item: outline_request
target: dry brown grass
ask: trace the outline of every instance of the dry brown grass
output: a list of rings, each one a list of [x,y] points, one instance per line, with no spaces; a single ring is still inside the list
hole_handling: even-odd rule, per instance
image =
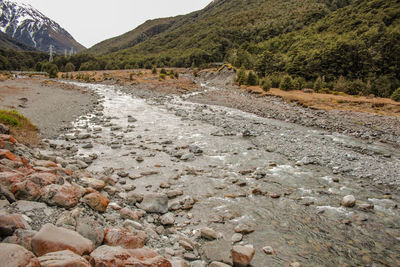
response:
[[[257,94],[260,98],[267,95],[280,97],[286,101],[310,108],[325,110],[336,110],[353,111],[378,114],[389,116],[400,116],[400,103],[387,98],[370,97],[345,95],[346,94],[338,95],[319,93],[307,93],[299,90],[285,91],[275,88],[271,88],[269,92],[264,92],[261,88],[254,86],[255,87],[242,86],[242,89],[248,90],[251,93]]]
[[[12,78],[12,75],[10,73],[6,73],[0,72],[0,82],[3,81],[5,81]]]

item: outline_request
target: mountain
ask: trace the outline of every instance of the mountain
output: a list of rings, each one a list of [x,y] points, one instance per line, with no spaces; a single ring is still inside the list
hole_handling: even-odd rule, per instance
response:
[[[124,34],[101,42],[88,49],[86,52],[97,55],[113,52],[134,46],[164,32],[170,28],[180,17],[170,17],[168,18],[164,18],[149,20],[133,30],[128,32]]]
[[[44,15],[30,5],[18,1],[0,0],[0,31],[5,33],[11,37],[18,40],[26,45],[34,47],[42,51],[49,51],[50,45],[53,45],[54,49],[57,53],[64,53],[64,50],[69,50],[74,49],[75,52],[80,51],[86,48],[80,44],[64,29],[57,23]]]
[[[31,46],[25,44],[11,37],[4,33],[0,32],[0,49],[8,49],[26,51],[38,51],[37,49]]]

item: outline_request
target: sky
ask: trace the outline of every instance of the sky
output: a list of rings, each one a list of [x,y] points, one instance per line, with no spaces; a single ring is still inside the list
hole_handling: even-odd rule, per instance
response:
[[[213,0],[70,0],[66,1],[52,0],[18,0],[21,2],[29,4],[59,24],[65,29],[80,43],[88,48],[106,39],[120,35],[135,28],[149,19],[173,16],[186,14],[203,8],[209,4]]]

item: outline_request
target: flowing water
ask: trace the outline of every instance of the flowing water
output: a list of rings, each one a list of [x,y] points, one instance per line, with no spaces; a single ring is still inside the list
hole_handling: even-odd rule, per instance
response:
[[[102,172],[110,168],[128,173],[129,177],[119,179],[122,183],[133,184],[136,192],[158,191],[162,192],[172,189],[179,189],[196,200],[194,207],[189,211],[194,217],[189,224],[184,213],[179,213],[176,219],[177,229],[188,234],[203,226],[208,226],[223,234],[223,239],[204,243],[204,255],[211,259],[229,257],[230,241],[236,225],[243,223],[252,227],[255,231],[244,236],[242,243],[255,246],[256,254],[252,262],[253,266],[288,266],[290,262],[297,261],[306,266],[400,266],[400,216],[397,193],[388,194],[385,190],[368,180],[337,174],[330,168],[313,164],[298,164],[277,151],[262,148],[263,137],[244,136],[227,125],[225,129],[184,115],[197,110],[205,116],[216,114],[216,120],[228,117],[247,123],[256,124],[268,131],[273,128],[285,129],[274,132],[276,138],[285,135],[285,131],[300,131],[304,135],[297,137],[309,140],[319,140],[323,137],[338,145],[361,146],[368,150],[399,157],[399,151],[384,144],[369,144],[360,140],[274,120],[262,118],[228,108],[204,106],[187,102],[184,97],[168,97],[166,103],[153,102],[131,96],[112,86],[80,84],[97,92],[102,98],[102,112],[80,118],[75,124],[75,129],[91,132],[94,147],[90,149],[81,148],[86,141],[76,141],[82,157],[95,153],[99,156],[88,169],[94,172]],[[353,209],[340,206],[341,199],[350,193],[356,197],[357,205]],[[202,154],[191,155],[188,148],[194,144],[203,150]],[[272,246],[276,254],[267,255],[261,250],[265,246]],[[373,210],[363,211],[358,208],[364,204],[374,204]],[[162,183],[170,183],[171,189],[159,189]],[[188,154],[189,160],[180,160],[178,156]],[[135,118],[136,122],[128,122],[129,115]],[[326,148],[315,146],[314,150],[322,150]],[[143,162],[136,161],[138,157],[143,158]]]

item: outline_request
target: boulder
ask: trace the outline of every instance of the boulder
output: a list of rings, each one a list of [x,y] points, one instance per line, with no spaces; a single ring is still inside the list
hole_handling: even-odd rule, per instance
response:
[[[5,237],[13,235],[14,231],[17,229],[23,229],[27,230],[31,228],[30,227],[29,225],[25,220],[22,215],[18,214],[13,214],[11,215],[0,215],[0,235],[1,237]]]
[[[96,247],[100,246],[103,242],[104,238],[104,230],[102,226],[95,220],[91,218],[87,217],[82,217],[77,220],[76,231],[84,237],[92,241]]]
[[[9,186],[22,181],[23,177],[21,174],[19,174],[12,172],[0,172],[0,184],[6,186],[4,187],[9,187]]]
[[[91,267],[91,266],[87,260],[69,250],[64,250],[62,251],[52,252],[44,255],[38,258],[41,266],[42,267]]]
[[[72,208],[78,204],[79,200],[83,193],[81,189],[77,186],[66,182],[63,185],[53,184],[47,186],[43,189],[42,198],[47,204],[61,206],[59,207]]]
[[[0,134],[3,134],[8,135],[10,132],[9,126],[8,128],[6,125],[0,123]]]
[[[41,191],[39,186],[33,182],[29,180],[25,180],[25,181],[18,183],[15,184],[10,187],[11,191],[17,199],[27,200],[31,201],[35,201],[39,199],[41,195]]]
[[[147,212],[154,213],[161,213],[163,214],[168,212],[168,197],[166,194],[156,193],[148,193],[144,195],[143,200],[140,205],[141,208]]]
[[[2,267],[39,267],[41,266],[37,258],[29,251],[23,247],[15,244],[0,243],[0,262]]]
[[[94,248],[93,242],[88,239],[83,237],[78,233],[74,231],[59,227],[49,224],[45,224],[40,230],[32,239],[32,248],[35,254],[39,256],[42,256],[48,253],[53,252],[65,250],[70,250],[75,253],[79,255],[88,254],[92,252]]]
[[[153,250],[147,248],[133,249],[127,249],[120,247],[112,247],[104,245],[94,250],[90,255],[90,263],[95,267],[111,266],[116,267],[135,266],[142,267],[172,267],[172,264],[166,259],[161,256]]]
[[[210,267],[229,267],[231,266],[224,263],[218,262],[216,262],[215,261],[211,263],[207,266]]]
[[[213,229],[207,227],[200,229],[200,231],[201,237],[209,240],[213,240],[217,239],[217,234]]]
[[[60,178],[54,174],[50,173],[35,173],[28,176],[27,175],[27,179],[38,185],[42,187],[55,183]]]
[[[81,183],[83,183],[86,187],[90,187],[96,190],[102,191],[101,190],[105,187],[105,183],[104,181],[93,178],[92,178],[85,177],[80,179]]]
[[[234,246],[232,249],[232,258],[233,264],[234,266],[243,267],[248,266],[250,263],[255,254],[255,250],[253,247],[247,246]]]
[[[142,248],[143,244],[142,240],[133,233],[126,229],[118,227],[112,227],[114,228],[109,228],[105,230],[105,234],[104,241],[105,244],[111,246],[120,246],[124,248],[131,249]]]
[[[124,208],[120,210],[120,215],[123,219],[127,219],[135,221],[138,221],[139,219],[139,217],[136,212],[128,208]]]
[[[354,207],[356,203],[356,200],[354,196],[352,195],[348,195],[344,197],[343,198],[341,202],[341,205],[345,207]]]
[[[31,251],[32,249],[31,243],[32,237],[38,232],[29,230],[21,229],[17,229],[14,233],[14,235],[8,237],[3,240],[4,243],[10,243],[22,246],[28,250]]]
[[[83,197],[82,202],[87,204],[93,209],[100,212],[105,212],[110,201],[107,197],[98,192],[93,192]]]

